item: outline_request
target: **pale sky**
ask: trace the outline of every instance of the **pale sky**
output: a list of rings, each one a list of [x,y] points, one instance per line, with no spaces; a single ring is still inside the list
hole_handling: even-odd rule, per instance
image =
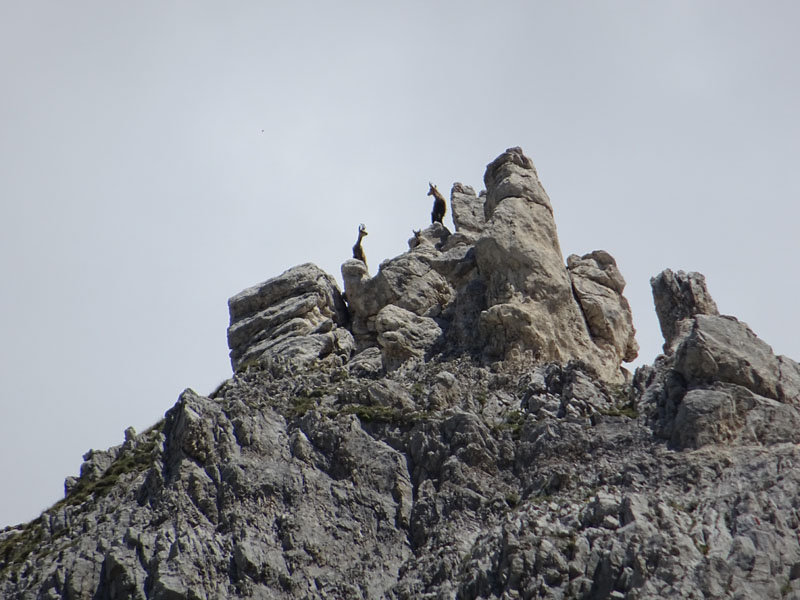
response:
[[[128,425],[140,431],[159,420],[186,386],[206,395],[231,374],[226,339],[228,297],[300,263],[312,261],[339,279],[362,221],[370,232],[363,245],[371,268],[406,250],[411,231],[429,224],[428,180],[446,192],[456,180],[481,190],[485,165],[508,147],[520,145],[533,160],[553,205],[564,256],[603,248],[613,254],[625,278],[641,349],[636,365],[653,362],[662,344],[648,279],[665,268],[702,271],[721,311],[743,320],[777,352],[800,360],[795,314],[800,287],[794,263],[800,253],[797,164],[800,147],[800,2],[684,1],[278,2],[136,1],[0,1],[0,256],[4,284],[0,296],[0,527],[29,520],[63,496],[63,478],[77,474],[85,451],[119,444]]]

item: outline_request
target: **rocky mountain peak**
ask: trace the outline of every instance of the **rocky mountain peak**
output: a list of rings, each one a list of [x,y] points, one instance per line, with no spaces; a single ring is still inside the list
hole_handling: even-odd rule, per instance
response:
[[[624,279],[613,257],[602,249],[562,259],[551,206],[530,159],[513,147],[487,166],[485,193],[455,183],[450,196],[455,233],[437,223],[412,235],[407,252],[384,262],[373,276],[359,259],[343,263],[344,294],[333,278],[312,264],[300,265],[231,297],[228,338],[234,375],[207,397],[187,389],[159,423],[139,434],[129,427],[120,446],[86,452],[79,476],[66,478],[65,497],[31,522],[0,530],[0,599],[157,600],[239,598],[478,599],[640,600],[654,598],[800,599],[800,554],[797,500],[800,490],[800,364],[776,354],[744,322],[719,313],[701,274],[665,271],[650,280],[666,352],[631,376],[620,367],[637,353]]]
[[[325,291],[308,297],[314,282],[323,280],[315,266],[303,265],[232,298],[229,340],[235,370],[245,365],[287,356],[288,335],[299,338],[291,343],[309,346],[306,350],[296,350],[298,365],[322,358],[345,360],[355,348],[357,364],[377,355],[372,349],[380,350],[381,362],[370,367],[373,371],[397,368],[412,358],[470,355],[487,363],[526,355],[537,361],[581,360],[607,381],[622,382],[626,376],[621,362],[634,360],[638,352],[630,308],[623,294],[625,282],[612,257],[602,249],[580,257],[573,255],[565,266],[558,240],[552,207],[531,160],[518,148],[510,148],[486,167],[486,194],[476,195],[471,188],[455,183],[450,194],[455,234],[437,222],[410,238],[408,252],[383,262],[373,277],[362,260],[347,260],[341,267],[350,319],[327,318],[322,332],[320,315],[338,315],[340,295],[328,277]],[[309,282],[296,286],[296,306],[280,292],[289,280],[296,283],[308,277]],[[292,315],[292,329],[287,331],[284,315]],[[253,298],[274,298],[274,307]]]

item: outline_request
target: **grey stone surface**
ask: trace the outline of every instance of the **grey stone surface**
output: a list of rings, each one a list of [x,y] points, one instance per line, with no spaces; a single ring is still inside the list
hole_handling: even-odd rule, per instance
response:
[[[445,342],[442,346],[449,355],[473,354],[488,362],[522,357],[526,360],[567,362],[576,358],[587,363],[604,379],[620,383],[627,376],[620,363],[633,360],[638,351],[628,303],[622,294],[625,283],[612,256],[602,251],[570,259],[573,264],[570,273],[565,266],[557,235],[552,208],[531,160],[518,147],[507,150],[487,167],[484,179],[488,190],[477,197],[471,187],[456,183],[451,190],[455,235],[438,223],[416,232],[409,240],[409,252],[383,262],[373,277],[362,263],[347,260],[341,268],[357,351],[378,345],[377,315],[385,306],[395,306],[420,316],[435,319]]]
[[[572,359],[584,360],[606,379],[616,381],[624,379],[619,367],[624,357],[633,353],[625,340],[623,353],[612,343],[599,336],[600,346],[593,341],[581,308],[573,295],[573,283],[563,261],[551,205],[531,161],[517,148],[511,148],[489,165],[484,179],[487,187],[486,215],[487,222],[475,246],[477,267],[485,282],[487,308],[481,313],[479,325],[486,352],[499,358],[509,358],[509,352],[530,352],[540,360],[566,362]],[[578,278],[578,285],[586,290],[587,307],[592,311],[596,306],[589,301],[590,278]],[[590,314],[590,320],[597,322],[604,318]]]
[[[643,402],[649,409],[655,431],[680,448],[697,448],[708,445],[744,442],[768,445],[783,443],[795,443],[800,437],[797,433],[800,422],[797,407],[800,402],[800,380],[796,375],[800,366],[793,360],[778,355],[744,323],[733,317],[716,315],[716,306],[704,284],[704,278],[697,273],[687,276],[680,271],[677,277],[669,270],[651,279],[656,307],[661,307],[662,330],[673,338],[664,342],[670,353],[658,360],[643,394]]]
[[[704,276],[700,273],[679,271],[676,273],[668,268],[655,277],[651,278],[651,285],[657,314],[663,336],[665,340],[664,349],[665,353],[671,353],[674,340],[679,334],[682,322],[698,314],[712,315],[719,315],[717,307],[707,290]]]
[[[288,270],[281,275],[243,291],[228,300],[231,323],[228,329],[228,339],[232,366],[235,371],[278,359],[295,367],[301,367],[332,354],[348,358],[355,345],[351,335],[347,329],[341,329],[349,321],[346,308],[335,280],[313,264],[307,263]]]
[[[451,198],[452,216],[456,232],[466,235],[471,234],[479,234],[482,230],[485,224],[484,203],[484,199],[477,196],[472,187],[459,183],[455,183],[451,190]]]
[[[352,260],[344,262],[342,269],[345,291],[352,321],[351,328],[359,350],[377,344],[376,318],[382,308],[392,305],[423,317],[436,317],[451,302],[454,292],[447,279],[433,268],[431,260],[440,254],[434,244],[441,232],[446,231],[442,225],[437,223],[422,232],[424,242],[405,253],[381,264],[379,272],[371,279],[365,269],[361,268]]]
[[[442,330],[432,318],[418,316],[410,311],[391,304],[381,309],[376,316],[375,320],[378,343],[381,349],[384,367],[389,370],[396,368],[412,358],[423,358],[426,354],[442,336]]]
[[[590,333],[595,344],[609,346],[623,361],[630,362],[638,356],[638,343],[636,343],[631,310],[627,299],[622,295],[625,285],[625,281],[618,269],[614,258],[606,251],[598,250],[582,256],[570,255],[566,260],[574,291],[586,320]]]
[[[561,261],[547,199],[529,160],[513,148],[487,169],[486,222],[470,231],[476,197],[461,189],[472,212],[459,213],[455,235],[438,224],[420,232],[408,253],[384,263],[373,278],[359,260],[344,263],[347,312],[330,278],[310,264],[299,267],[231,299],[233,376],[208,397],[187,389],[159,423],[139,434],[128,428],[120,446],[87,452],[78,477],[68,477],[64,498],[33,521],[0,531],[0,598],[12,600],[205,599],[236,598],[503,599],[800,598],[797,498],[800,494],[800,365],[774,353],[742,322],[718,315],[699,274],[654,277],[654,295],[670,351],[627,379],[616,376],[633,336],[622,292],[625,284],[612,258],[601,251]],[[573,315],[585,328],[562,331],[565,315]],[[534,272],[541,267],[557,280],[545,282]]]

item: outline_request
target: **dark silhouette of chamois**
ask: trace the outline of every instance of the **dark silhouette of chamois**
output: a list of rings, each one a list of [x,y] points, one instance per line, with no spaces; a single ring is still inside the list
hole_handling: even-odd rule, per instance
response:
[[[364,236],[368,235],[364,224],[360,224],[358,230],[358,238],[357,243],[353,247],[353,258],[362,261],[366,265],[366,260],[364,252],[361,243]]]
[[[429,189],[428,196],[434,196],[434,203],[432,213],[431,212],[432,223],[438,222],[443,224],[443,218],[446,211],[446,204],[445,199],[436,187],[436,186],[429,182]]]

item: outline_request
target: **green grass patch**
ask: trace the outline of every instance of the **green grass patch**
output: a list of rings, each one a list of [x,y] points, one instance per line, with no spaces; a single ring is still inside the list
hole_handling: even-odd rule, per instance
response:
[[[524,424],[526,419],[526,413],[519,410],[509,410],[504,416],[503,421],[499,424],[494,426],[493,429],[497,432],[508,431],[514,439],[519,439]]]
[[[614,408],[601,411],[604,416],[617,417],[624,417],[632,419],[638,418],[639,414],[637,410],[631,405],[627,405],[619,408]]]
[[[334,417],[338,414],[355,414],[363,423],[385,423],[403,426],[409,426],[422,421],[430,419],[434,413],[430,411],[411,411],[398,408],[376,405],[351,404],[344,407],[341,411],[328,413],[328,417]]]
[[[52,508],[60,508],[64,506],[73,506],[81,504],[91,498],[97,499],[106,495],[117,483],[122,476],[134,472],[143,472],[152,466],[157,447],[157,438],[146,442],[142,442],[137,445],[133,452],[123,452],[106,470],[99,478],[92,480],[84,477],[79,480],[68,496],[56,503]],[[147,431],[160,430],[163,425],[162,420]]]
[[[318,407],[317,399],[309,396],[296,396],[294,399],[289,411],[289,418],[298,418],[304,416],[309,411]]]
[[[27,557],[39,546],[44,539],[44,528],[43,519],[41,516],[22,527],[22,532],[12,535],[0,544],[0,573],[4,573],[10,566],[24,562]]]
[[[392,423],[400,421],[403,417],[401,410],[379,405],[372,405],[370,406],[357,404],[353,404],[345,407],[339,414],[355,414],[361,420],[365,422],[383,422]]]

